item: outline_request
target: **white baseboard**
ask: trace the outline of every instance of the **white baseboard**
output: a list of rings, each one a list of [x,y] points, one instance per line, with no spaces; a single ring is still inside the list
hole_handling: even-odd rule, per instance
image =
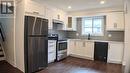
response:
[[[108,61],[108,63],[118,64],[122,64],[122,62],[114,61]]]
[[[121,61],[109,60],[106,62],[111,63],[118,64],[122,64],[122,62]]]
[[[89,60],[95,60],[93,58],[82,56],[71,54],[69,56],[80,58],[86,59]]]
[[[16,66],[14,62],[14,61],[9,60],[5,60],[14,67],[16,67]]]
[[[71,54],[67,56],[70,56],[80,58],[86,59],[89,60],[95,60],[93,58],[81,56],[73,54]],[[118,61],[108,60],[108,63],[120,64],[124,64],[120,61]]]
[[[124,60],[122,64],[124,67],[126,64],[126,62]]]
[[[0,60],[1,61],[6,60],[5,57],[1,57]]]

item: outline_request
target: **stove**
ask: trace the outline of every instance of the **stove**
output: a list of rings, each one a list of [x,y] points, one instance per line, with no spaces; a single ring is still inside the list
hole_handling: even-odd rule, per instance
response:
[[[67,57],[67,40],[58,40],[57,49],[57,61],[59,61]]]

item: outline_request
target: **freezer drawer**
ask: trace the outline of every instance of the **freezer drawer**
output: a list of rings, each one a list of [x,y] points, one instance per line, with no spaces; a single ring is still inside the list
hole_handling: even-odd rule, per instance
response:
[[[28,72],[31,72],[29,73],[33,72],[38,71],[36,70],[42,69],[46,67],[47,67],[47,50],[48,46],[46,46],[48,41],[47,40],[46,38],[42,37],[28,37],[28,50],[27,48],[28,54],[28,63],[27,61],[28,65]]]

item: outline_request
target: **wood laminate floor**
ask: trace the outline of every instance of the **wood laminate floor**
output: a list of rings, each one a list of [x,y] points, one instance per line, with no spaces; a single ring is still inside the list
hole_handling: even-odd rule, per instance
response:
[[[123,73],[123,69],[122,65],[112,64],[108,64],[103,62],[95,61],[91,61],[89,60],[76,58],[72,57],[69,57],[64,60],[56,63],[50,64],[48,68],[39,72],[36,73]]]
[[[24,73],[22,72],[8,63],[5,61],[0,61],[0,73]]]
[[[50,64],[47,68],[41,71],[37,72],[38,73],[123,73],[123,69],[122,65],[113,64],[109,64],[102,62],[97,61],[93,61],[82,59],[71,57],[69,57],[67,58],[62,61]],[[5,61],[1,61],[0,64],[0,73],[22,73],[22,72],[12,66]]]

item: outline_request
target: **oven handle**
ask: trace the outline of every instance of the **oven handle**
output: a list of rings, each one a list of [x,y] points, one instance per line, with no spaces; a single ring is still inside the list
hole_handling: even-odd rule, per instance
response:
[[[58,41],[58,43],[67,43],[67,41]]]

